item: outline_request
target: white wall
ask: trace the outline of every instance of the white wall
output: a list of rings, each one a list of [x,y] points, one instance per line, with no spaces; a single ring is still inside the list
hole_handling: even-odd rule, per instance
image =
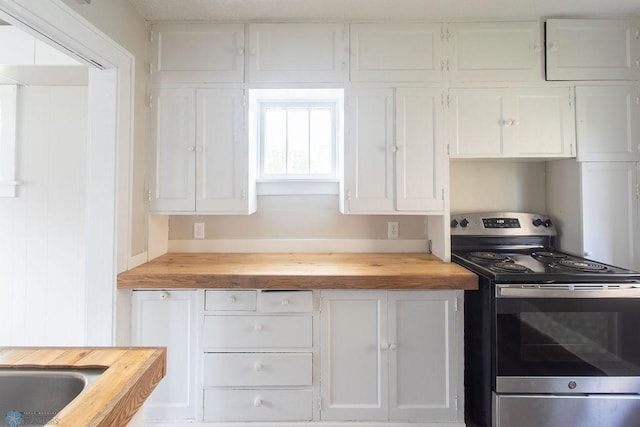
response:
[[[83,345],[85,338],[85,159],[87,111],[87,87],[67,87],[21,86],[18,93],[17,166],[18,179],[23,182],[17,198],[0,198],[0,314],[0,345]]]
[[[455,161],[450,163],[450,186],[451,212],[520,211],[525,212],[546,213],[546,162],[507,161]]]

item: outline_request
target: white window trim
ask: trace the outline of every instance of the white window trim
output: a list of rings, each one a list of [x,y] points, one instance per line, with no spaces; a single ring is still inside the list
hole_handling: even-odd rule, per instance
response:
[[[249,136],[258,148],[256,155],[256,195],[339,195],[342,176],[341,168],[344,127],[343,123],[344,109],[344,89],[251,89],[249,93]],[[306,101],[313,103],[329,103],[335,105],[335,121],[334,125],[335,139],[334,161],[335,177],[328,178],[315,176],[277,179],[279,178],[261,178],[259,175],[262,161],[260,144],[261,132],[259,120],[260,108],[260,103],[278,102],[289,101],[295,102]],[[318,97],[313,94],[320,91],[327,96]]]
[[[2,113],[2,123],[0,139],[0,197],[15,197],[19,183],[16,179],[16,134],[17,112],[17,85],[0,85],[0,104]]]

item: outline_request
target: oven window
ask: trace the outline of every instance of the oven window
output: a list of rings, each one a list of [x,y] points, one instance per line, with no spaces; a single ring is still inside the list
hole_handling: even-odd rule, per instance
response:
[[[496,365],[497,375],[508,376],[570,375],[607,376],[640,375],[640,300],[587,299],[501,299],[497,303]]]

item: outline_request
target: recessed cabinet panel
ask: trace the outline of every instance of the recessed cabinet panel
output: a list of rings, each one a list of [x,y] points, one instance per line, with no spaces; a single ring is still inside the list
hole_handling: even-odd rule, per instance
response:
[[[462,373],[457,370],[456,326],[455,293],[448,291],[431,291],[427,292],[388,292],[389,341],[395,344],[395,350],[390,351],[389,372],[390,419],[397,421],[454,421],[462,414],[457,414],[455,403],[457,385]]]
[[[150,188],[151,194],[150,211],[193,211],[195,206],[195,151],[196,147],[195,134],[195,98],[196,94],[194,89],[160,89],[155,91],[152,98],[150,138],[150,144],[148,157],[150,164]]]
[[[249,82],[276,82],[280,83],[295,82],[342,82],[346,80],[348,64],[347,50],[348,44],[348,36],[347,27],[342,24],[254,24],[250,25]]]
[[[386,420],[388,415],[387,408],[387,395],[388,391],[386,369],[388,362],[388,352],[383,350],[383,340],[386,335],[386,292],[355,292],[323,292],[322,303],[322,373],[322,411],[321,416],[323,421],[338,420]]]
[[[631,21],[621,20],[604,20],[594,19],[590,20],[574,19],[548,19],[546,23],[546,69],[547,80],[634,80],[640,78],[640,44],[638,32],[638,24]]]
[[[497,157],[502,155],[504,149],[503,122],[506,92],[498,89],[463,89],[459,90],[451,89],[450,94],[449,119],[451,157]]]
[[[396,94],[396,201],[396,206],[399,211],[437,211],[443,209],[441,169],[444,159],[442,147],[442,132],[440,128],[442,121],[441,90],[418,88],[410,89],[397,89]]]
[[[152,29],[152,77],[154,85],[171,83],[204,82],[244,82],[244,24],[155,24]]]
[[[346,95],[345,128],[346,132],[345,143],[345,186],[347,211],[355,213],[378,212],[389,212],[394,210],[393,163],[393,139],[394,131],[393,122],[394,100],[392,89],[368,89],[358,90],[352,89]]]
[[[204,420],[218,422],[253,421],[311,421],[313,415],[312,402],[312,390],[271,390],[267,389],[257,390],[204,389]]]
[[[196,211],[211,211],[219,213],[239,213],[246,212],[248,203],[247,187],[249,162],[247,148],[243,106],[244,94],[242,89],[198,89],[197,94],[197,150],[198,164],[196,170]]]
[[[441,59],[441,24],[351,24],[351,81],[362,82],[400,82],[404,81],[425,82],[440,82],[442,78]]]
[[[515,157],[542,157],[546,158],[559,157],[570,157],[575,140],[575,124],[574,111],[571,107],[573,100],[573,93],[572,89],[540,88],[534,89],[514,89],[511,108],[513,119],[508,119],[507,131],[512,132],[511,139],[514,143],[509,146],[509,154]],[[513,120],[513,126],[509,123]]]
[[[637,86],[584,86],[576,87],[577,157],[578,161],[640,161],[640,92]]]
[[[542,65],[543,45],[541,34],[541,26],[539,22],[496,22],[494,23],[465,23],[449,24],[448,29],[450,35],[449,50],[450,81],[543,81],[543,69]]]
[[[640,232],[638,204],[638,164],[634,162],[585,162],[580,164],[581,170],[582,210],[582,231],[584,256],[591,259],[631,269],[640,269],[638,252],[640,244]]]
[[[279,348],[283,347],[304,348],[312,346],[312,316],[219,316],[206,316],[204,322],[203,344],[204,348],[235,348],[239,349],[254,348]]]
[[[312,353],[205,353],[204,358],[204,386],[223,387],[263,387],[286,386],[312,386]]]

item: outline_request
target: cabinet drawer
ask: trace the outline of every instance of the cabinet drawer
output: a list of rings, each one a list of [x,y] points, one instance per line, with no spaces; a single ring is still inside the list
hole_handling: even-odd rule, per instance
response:
[[[205,292],[205,310],[210,311],[256,311],[256,291],[250,290],[244,290],[240,291],[234,290],[213,290]]]
[[[312,353],[225,353],[223,354],[205,354],[204,359],[204,386],[213,386],[224,387],[233,386],[237,387],[256,386],[312,386]]]
[[[273,348],[284,347],[303,348],[312,346],[312,316],[205,316],[203,343],[205,348]]]
[[[260,293],[259,302],[259,310],[266,313],[287,312],[313,312],[313,296],[312,291],[264,291]]]
[[[228,390],[204,389],[204,421],[312,421],[312,390]]]

